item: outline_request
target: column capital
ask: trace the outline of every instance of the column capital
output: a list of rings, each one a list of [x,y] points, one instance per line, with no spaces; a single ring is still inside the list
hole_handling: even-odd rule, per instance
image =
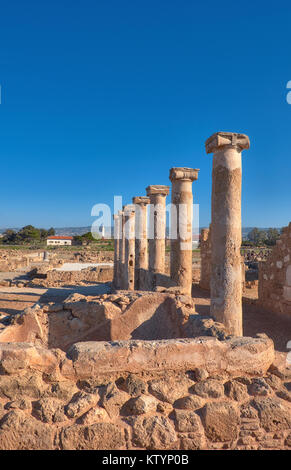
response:
[[[146,188],[147,194],[147,196],[157,195],[166,196],[169,194],[169,186],[161,185],[151,185]]]
[[[136,196],[138,197],[133,197],[132,200],[133,204],[144,205],[146,205],[150,203],[150,201],[149,197],[143,196]]]
[[[189,181],[193,182],[193,181],[198,179],[198,175],[199,169],[195,169],[183,167],[174,167],[170,169],[170,173],[169,178],[172,182],[178,180],[185,181]]]
[[[133,214],[134,212],[135,214],[135,208],[134,204],[129,204],[125,206],[123,206],[123,212],[125,216],[129,216]]]
[[[220,148],[227,146],[228,147],[232,147],[237,148],[238,151],[241,151],[245,149],[249,149],[250,145],[249,137],[244,134],[228,132],[217,132],[207,139],[205,143],[206,151],[207,154],[216,152],[220,150]]]

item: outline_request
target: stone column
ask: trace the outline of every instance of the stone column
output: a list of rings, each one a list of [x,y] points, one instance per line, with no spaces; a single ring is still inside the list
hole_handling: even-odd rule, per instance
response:
[[[200,277],[200,281],[199,286],[203,289],[210,290],[211,266],[211,224],[209,228],[205,228],[201,230],[200,239],[200,256],[201,260]]]
[[[153,225],[151,228],[149,240],[149,280],[152,290],[156,284],[156,274],[164,274],[165,270],[165,246],[166,224],[166,213],[165,206],[166,197],[169,193],[169,186],[159,185],[151,185],[146,188],[147,194],[150,199],[150,220]]]
[[[120,257],[120,248],[121,242],[120,244],[121,236],[121,223],[122,223],[121,219],[120,210],[119,213],[113,216],[114,220],[114,274],[113,283],[116,288],[119,288],[120,284],[120,274],[121,270],[120,266],[121,262]]]
[[[241,246],[241,179],[242,175],[241,162],[241,150],[249,148],[249,139],[246,135],[226,132],[219,132],[212,135],[206,142],[206,153],[213,153],[212,192],[211,239],[211,315],[218,321],[223,323],[231,334],[241,336],[243,332],[242,323],[242,281],[241,258],[240,250]]]
[[[118,288],[123,289],[125,289],[125,266],[124,268],[125,262],[125,243],[124,228],[125,218],[123,210],[118,212],[120,219],[120,228],[119,249],[119,263],[118,284]]]
[[[147,206],[151,200],[147,197],[134,197],[132,201],[135,206],[135,288],[139,290],[149,290],[148,281],[148,249],[147,226]]]
[[[172,210],[171,224],[175,225],[175,229],[172,233],[171,244],[171,278],[177,286],[181,287],[184,293],[191,296],[192,290],[192,225],[193,203],[192,185],[193,181],[198,179],[198,169],[184,168],[172,168],[170,171],[170,179],[172,183]]]
[[[118,281],[117,274],[118,269],[119,253],[119,247],[118,232],[118,228],[119,218],[118,214],[114,214],[113,216],[114,224],[114,260],[113,279],[113,284],[116,288],[117,286]]]
[[[124,262],[125,270],[125,277],[124,275],[125,283],[125,290],[134,290],[135,286],[135,205],[128,205],[124,207],[125,223],[124,227],[125,239],[125,264]]]

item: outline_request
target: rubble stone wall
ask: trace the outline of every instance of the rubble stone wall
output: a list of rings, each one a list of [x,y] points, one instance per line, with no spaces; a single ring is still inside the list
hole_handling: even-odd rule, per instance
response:
[[[291,315],[291,222],[289,226],[284,228],[281,236],[265,262],[261,262],[259,266],[259,287],[258,291],[259,295],[259,303],[269,310]]]
[[[214,338],[202,339],[194,340],[174,340],[154,342],[138,341],[106,343],[77,343],[66,354],[58,349],[49,350],[23,343],[0,343],[0,449],[174,449],[291,449],[291,405],[290,401],[291,371],[283,372],[272,365],[274,352],[270,340],[264,338],[231,340],[227,347]],[[215,360],[216,354],[209,356],[209,352],[218,348],[225,348],[224,360]]]
[[[26,267],[32,262],[37,262],[43,260],[43,251],[39,252],[32,252],[28,250],[24,250],[20,252],[16,252],[13,250],[6,249],[0,251],[0,272],[13,272]]]
[[[47,283],[56,284],[72,283],[83,282],[93,282],[91,283],[100,282],[107,282],[112,281],[113,275],[113,267],[95,267],[97,268],[84,269],[80,271],[60,271],[52,270],[47,272],[47,278],[46,276]]]

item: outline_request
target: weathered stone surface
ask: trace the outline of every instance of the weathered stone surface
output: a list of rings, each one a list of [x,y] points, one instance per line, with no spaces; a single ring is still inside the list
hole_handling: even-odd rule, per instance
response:
[[[291,315],[291,222],[288,227],[283,228],[280,238],[269,254],[266,261],[259,264],[259,303],[268,310],[286,315]]]
[[[250,419],[257,419],[258,417],[258,413],[256,409],[252,407],[248,402],[247,404],[243,404],[241,407],[241,418]]]
[[[226,132],[216,132],[206,142],[206,153],[213,153],[212,188],[211,243],[211,316],[226,326],[229,333],[236,335],[242,335],[242,281],[241,258],[240,250],[241,245],[241,153],[243,149],[249,148],[249,138],[242,134]]]
[[[282,388],[276,392],[276,394],[278,397],[283,399],[289,402],[291,402],[291,394],[286,388]]]
[[[188,432],[199,433],[203,432],[200,419],[198,415],[195,412],[186,410],[175,410],[174,417],[176,430],[180,432]]]
[[[61,401],[53,398],[44,398],[34,402],[33,407],[33,416],[45,423],[50,423],[55,422],[60,420],[61,416],[63,416],[63,420],[65,420],[64,409],[63,405]]]
[[[156,411],[158,402],[154,397],[146,395],[142,395],[140,396],[135,398],[131,398],[128,402],[126,402],[122,408],[122,413],[128,415],[140,415]]]
[[[243,384],[237,381],[227,381],[224,386],[225,390],[225,394],[231,399],[235,400],[236,401],[243,401],[247,399],[248,397],[247,389],[246,385]]]
[[[194,372],[194,377],[197,382],[202,380],[206,380],[209,376],[209,374],[206,369],[200,368],[195,368],[193,372]]]
[[[79,419],[80,423],[81,424],[86,425],[90,425],[97,422],[103,422],[110,419],[109,418],[107,411],[103,408],[97,406],[92,408],[87,412]]]
[[[96,405],[99,399],[99,395],[88,394],[84,392],[77,392],[79,393],[75,394],[70,402],[65,408],[65,412],[69,418],[75,418],[83,414],[95,405]]]
[[[74,425],[63,429],[60,436],[62,449],[67,450],[111,450],[124,448],[126,444],[124,434],[124,429],[120,426],[110,423],[96,423],[89,426]]]
[[[138,396],[146,392],[147,387],[145,382],[138,377],[133,374],[130,374],[126,379],[124,386],[125,386],[125,391],[131,395],[132,396]]]
[[[183,397],[175,401],[174,406],[176,408],[180,409],[195,410],[203,407],[205,403],[205,399],[204,401],[200,396],[191,395],[190,395]]]
[[[287,404],[276,398],[267,397],[269,398],[255,399],[252,401],[252,405],[258,412],[262,427],[268,432],[275,431],[279,431],[287,428],[291,426],[290,406]]]
[[[223,384],[216,380],[209,378],[205,380],[197,383],[193,386],[191,391],[199,396],[203,398],[219,398],[223,396],[224,394],[224,388]]]
[[[275,357],[270,367],[270,372],[275,375],[281,379],[286,380],[291,380],[291,365],[288,365],[287,360],[287,353],[283,353],[276,351],[275,353]]]
[[[153,449],[157,450],[162,449],[166,449],[176,442],[177,438],[174,428],[170,420],[163,416],[154,415],[150,417],[145,417],[141,416],[135,419],[133,426],[133,445],[137,447],[149,449]]]
[[[155,396],[158,400],[169,402],[167,403],[173,404],[180,396],[184,394],[186,395],[193,382],[185,377],[181,377],[178,387],[173,387],[173,383],[171,378],[166,378],[158,380],[153,380],[149,382],[149,392]]]
[[[26,416],[22,411],[13,410],[4,416],[0,423],[0,450],[35,450],[39,449],[48,450],[53,449],[54,445],[54,430],[48,425],[46,425],[31,417]]]
[[[205,431],[206,435],[211,441],[218,442],[232,441],[236,439],[238,435],[239,416],[237,408],[231,403],[226,401],[224,402],[219,402],[207,403],[201,412],[201,416]]]
[[[0,369],[3,373],[10,374],[16,374],[28,368],[45,373],[51,373],[58,367],[60,360],[64,355],[60,350],[50,350],[27,343],[19,343],[15,342],[11,343],[6,342],[0,343]],[[12,337],[13,341],[15,341],[15,337]],[[1,337],[0,341],[2,341]]]
[[[272,393],[272,389],[271,388],[263,378],[254,378],[248,389],[250,394],[256,396],[266,396],[271,394]]]
[[[10,376],[0,375],[0,397],[6,397],[14,400],[25,396],[33,398],[40,398],[44,394],[47,387],[42,380],[41,376],[37,374],[32,374],[28,373],[18,376]]]
[[[279,377],[274,374],[268,374],[268,376],[264,377],[264,379],[269,386],[274,390],[277,390],[281,388],[282,384],[282,383]]]
[[[104,372],[118,372],[125,371],[129,373],[135,373],[141,370],[148,371],[161,370],[192,370],[196,368],[204,368],[211,373],[220,373],[224,371],[231,375],[251,374],[256,375],[265,374],[274,359],[274,349],[273,342],[266,338],[234,338],[224,341],[218,341],[216,338],[202,338],[149,341],[117,341],[112,343],[106,342],[90,342],[76,343],[68,352],[67,358],[62,362],[61,369],[63,376],[73,379],[76,375],[80,379],[94,376]]]
[[[179,323],[179,316],[177,313],[179,303],[173,295],[161,293],[149,293],[141,296],[132,302],[121,316],[111,321],[110,328],[110,340],[128,340],[132,339],[141,340],[157,340],[183,337]]]
[[[119,390],[114,383],[109,383],[104,389],[102,393],[101,399],[101,403],[107,412],[110,417],[114,417],[119,415],[120,410],[124,404],[129,399],[129,395],[125,392]]]
[[[285,445],[287,445],[289,447],[291,447],[291,433],[289,434],[288,434],[287,438],[286,436]]]
[[[175,167],[170,169],[170,179],[172,183],[172,189],[171,193],[172,201],[172,206],[179,214],[177,221],[177,236],[171,238],[171,278],[174,282],[175,286],[181,287],[185,291],[191,296],[192,286],[192,219],[193,205],[192,182],[198,178],[198,169],[184,168],[186,167],[179,168]]]
[[[51,385],[50,389],[46,392],[46,395],[49,396],[67,401],[69,401],[76,392],[77,394],[78,388],[75,386],[77,385],[73,382],[67,381],[61,381]]]
[[[206,448],[206,442],[205,435],[203,434],[194,434],[188,437],[182,437],[180,443],[180,449],[183,450],[202,450]]]
[[[27,410],[31,411],[32,407],[32,401],[25,398],[23,399],[19,399],[9,402],[5,404],[5,409],[9,410],[12,409]]]

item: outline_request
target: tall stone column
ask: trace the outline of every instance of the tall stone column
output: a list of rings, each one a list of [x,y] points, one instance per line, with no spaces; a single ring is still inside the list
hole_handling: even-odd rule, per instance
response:
[[[165,270],[165,247],[166,225],[166,197],[169,193],[169,186],[159,185],[151,185],[146,188],[147,194],[150,199],[150,220],[154,227],[151,227],[149,241],[149,281],[152,289],[156,286],[156,274],[164,274]]]
[[[125,283],[125,290],[134,290],[135,286],[135,205],[128,205],[124,207],[125,223],[124,227],[125,239],[125,277],[124,275]]]
[[[150,202],[150,199],[147,197],[134,197],[132,200],[135,207],[135,288],[139,290],[149,290],[148,279],[148,249],[147,226],[147,206]]]
[[[181,287],[184,293],[191,296],[192,288],[192,225],[193,203],[192,185],[193,181],[198,179],[199,169],[183,168],[172,168],[170,171],[170,179],[172,183],[172,211],[171,224],[175,225],[176,233],[172,233],[171,244],[171,278],[177,286]]]
[[[114,223],[114,264],[113,281],[113,285],[118,288],[119,278],[119,260],[120,262],[119,253],[119,249],[120,245],[119,242],[120,222],[120,217],[117,213],[113,215]]]
[[[120,219],[120,228],[119,249],[119,263],[118,284],[118,288],[123,289],[125,289],[125,239],[124,230],[125,218],[123,210],[118,212]]]
[[[242,321],[242,280],[241,257],[240,251],[241,245],[241,180],[242,176],[241,159],[241,151],[249,148],[249,137],[243,134],[224,132],[219,132],[212,135],[206,142],[206,153],[213,153],[211,231],[211,315],[218,321],[223,323],[231,334],[242,336],[243,332]]]

